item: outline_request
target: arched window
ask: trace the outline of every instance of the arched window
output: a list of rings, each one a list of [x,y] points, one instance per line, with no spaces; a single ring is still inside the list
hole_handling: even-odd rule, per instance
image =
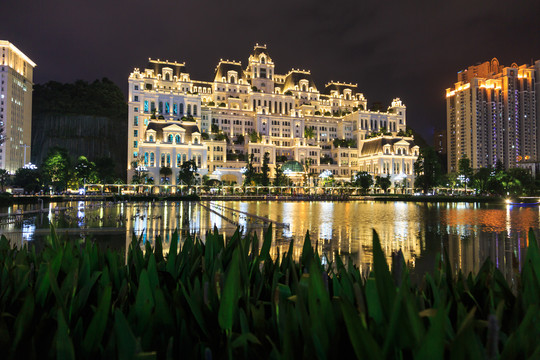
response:
[[[176,166],[179,167],[181,166],[181,154],[177,154],[177,161]]]
[[[174,135],[170,134],[168,136],[168,142],[172,143],[173,141],[173,136]]]
[[[149,142],[154,142],[154,140],[153,135],[149,135]]]
[[[197,166],[200,167],[201,167],[201,163],[202,159],[201,155],[198,155],[197,160]]]
[[[196,137],[194,137],[194,144],[198,144],[198,138]]]
[[[176,115],[178,114],[178,104],[174,103],[173,106],[173,114]]]
[[[181,103],[179,105],[179,111],[180,115],[183,115],[184,113],[184,105],[185,104]]]
[[[178,145],[179,144],[181,143],[181,139],[179,135],[176,135],[175,137],[175,141]]]
[[[170,109],[169,102],[165,102],[165,112],[166,114],[170,114]]]
[[[151,152],[150,155],[150,166],[153,167],[155,163],[155,156],[153,152]]]
[[[234,84],[236,83],[236,78],[233,74],[230,78],[230,82]]]
[[[168,73],[165,74],[165,79],[166,81],[170,81],[170,74]]]
[[[171,167],[171,155],[169,153],[166,155],[166,159],[167,167]]]
[[[182,157],[182,162],[185,162],[186,160],[186,154],[183,154]]]
[[[151,112],[154,112],[156,108],[155,107],[155,102],[151,102]]]
[[[264,64],[265,64],[265,57],[261,57],[261,63]]]
[[[197,116],[197,105],[193,105],[193,116]]]
[[[158,110],[161,115],[163,112],[163,102],[160,101],[159,104],[159,110]]]
[[[149,160],[149,156],[148,152],[145,152],[144,155],[144,165],[147,166],[148,166]]]
[[[187,107],[187,115],[191,115],[191,104],[188,104]]]

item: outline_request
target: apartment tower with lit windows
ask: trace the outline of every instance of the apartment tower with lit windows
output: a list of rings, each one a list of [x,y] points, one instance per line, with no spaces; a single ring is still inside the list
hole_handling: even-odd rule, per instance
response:
[[[26,162],[30,162],[31,147],[32,103],[33,75],[33,69],[37,65],[15,46],[8,41],[0,40],[0,124],[2,140],[0,147],[0,168],[8,170],[12,174],[18,169],[24,166]]]
[[[540,143],[538,139],[539,109],[539,81],[540,61],[536,61],[535,65],[518,65],[514,63],[509,67],[501,66],[495,57],[490,61],[470,67],[458,73],[458,82],[446,90],[447,112],[447,146],[448,172],[457,172],[459,159],[466,156],[471,160],[471,167],[476,168],[495,166],[499,161],[505,168],[516,167],[535,168],[539,158]]]

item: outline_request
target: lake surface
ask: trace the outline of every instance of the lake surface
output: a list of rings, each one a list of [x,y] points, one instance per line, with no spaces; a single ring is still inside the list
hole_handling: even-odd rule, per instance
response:
[[[515,280],[515,274],[521,267],[524,260],[529,227],[539,236],[539,207],[518,207],[490,204],[458,203],[428,203],[361,201],[343,202],[227,202],[215,201],[201,203],[189,202],[118,203],[99,202],[51,204],[47,212],[27,217],[0,226],[0,232],[19,245],[28,242],[40,243],[49,232],[49,224],[53,223],[59,234],[75,239],[90,238],[104,246],[124,250],[134,234],[142,237],[144,242],[153,242],[156,236],[163,235],[165,240],[164,249],[167,249],[173,232],[178,229],[182,235],[197,234],[202,236],[215,226],[230,236],[240,224],[243,234],[255,231],[260,237],[267,225],[261,218],[269,219],[278,223],[273,225],[274,241],[271,252],[274,257],[288,250],[290,241],[294,241],[294,258],[300,257],[305,234],[309,231],[312,242],[324,256],[326,261],[332,261],[336,252],[345,255],[360,267],[369,267],[372,259],[373,229],[377,232],[388,259],[394,251],[402,250],[405,260],[417,274],[433,269],[437,254],[446,251],[454,269],[466,272],[476,272],[486,258],[490,257],[510,280]],[[0,213],[17,212],[16,208],[0,209]],[[26,206],[23,211],[31,210],[33,206]]]

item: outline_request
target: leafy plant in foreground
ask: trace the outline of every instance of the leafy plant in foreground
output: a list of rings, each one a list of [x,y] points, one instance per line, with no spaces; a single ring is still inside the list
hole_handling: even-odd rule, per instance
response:
[[[507,359],[540,358],[539,334],[540,254],[532,230],[529,236],[529,246],[516,294],[492,262],[486,261],[476,276],[452,273],[448,262],[439,261],[437,269],[425,276],[422,286],[412,285],[401,254],[395,256],[390,271],[376,233],[373,237],[373,268],[366,277],[349,261],[344,261],[336,254],[334,263],[325,268],[307,233],[299,262],[293,260],[292,242],[288,252],[274,259],[269,256],[272,244],[271,229],[265,231],[261,244],[256,234],[242,238],[237,231],[229,240],[216,231],[207,234],[205,242],[190,237],[180,240],[177,232],[167,243],[158,238],[153,246],[135,238],[127,250],[127,259],[119,252],[103,251],[91,242],[81,243],[61,240],[52,228],[48,243],[40,253],[33,248],[15,249],[4,236],[0,240],[0,349],[6,358],[160,358],[305,358],[334,359],[352,356],[373,359],[461,359],[468,358]],[[167,255],[163,250],[164,245],[170,246]]]

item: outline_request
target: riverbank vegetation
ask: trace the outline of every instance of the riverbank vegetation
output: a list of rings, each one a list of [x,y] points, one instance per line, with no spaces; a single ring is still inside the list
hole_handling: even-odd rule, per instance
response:
[[[0,348],[5,358],[98,358],[143,359],[202,358],[209,359],[258,358],[371,358],[460,359],[467,358],[508,359],[539,358],[540,350],[537,340],[540,330],[540,254],[532,230],[529,236],[529,245],[518,283],[509,285],[493,263],[487,260],[477,274],[454,274],[449,263],[440,259],[435,269],[418,286],[412,283],[401,253],[394,254],[390,271],[376,233],[373,237],[373,265],[370,272],[364,274],[348,260],[336,254],[334,263],[326,264],[307,234],[301,255],[295,258],[292,241],[288,252],[271,257],[271,228],[265,232],[261,244],[255,234],[240,238],[238,231],[228,240],[216,231],[207,235],[205,243],[196,238],[179,239],[177,232],[169,239],[156,239],[154,246],[135,238],[125,254],[103,249],[91,242],[75,242],[60,239],[53,230],[42,250],[12,248],[4,236],[0,240],[0,333]]]
[[[480,195],[512,196],[533,195],[537,195],[540,185],[531,172],[524,168],[517,167],[505,169],[502,163],[498,162],[495,167],[489,167],[476,169],[472,169],[470,160],[465,156],[458,161],[458,167],[457,171],[446,174],[443,173],[441,163],[438,155],[432,148],[428,147],[421,150],[418,158],[414,165],[414,170],[416,178],[414,187],[420,190],[425,194],[432,192],[448,192],[473,190],[475,194]]]

